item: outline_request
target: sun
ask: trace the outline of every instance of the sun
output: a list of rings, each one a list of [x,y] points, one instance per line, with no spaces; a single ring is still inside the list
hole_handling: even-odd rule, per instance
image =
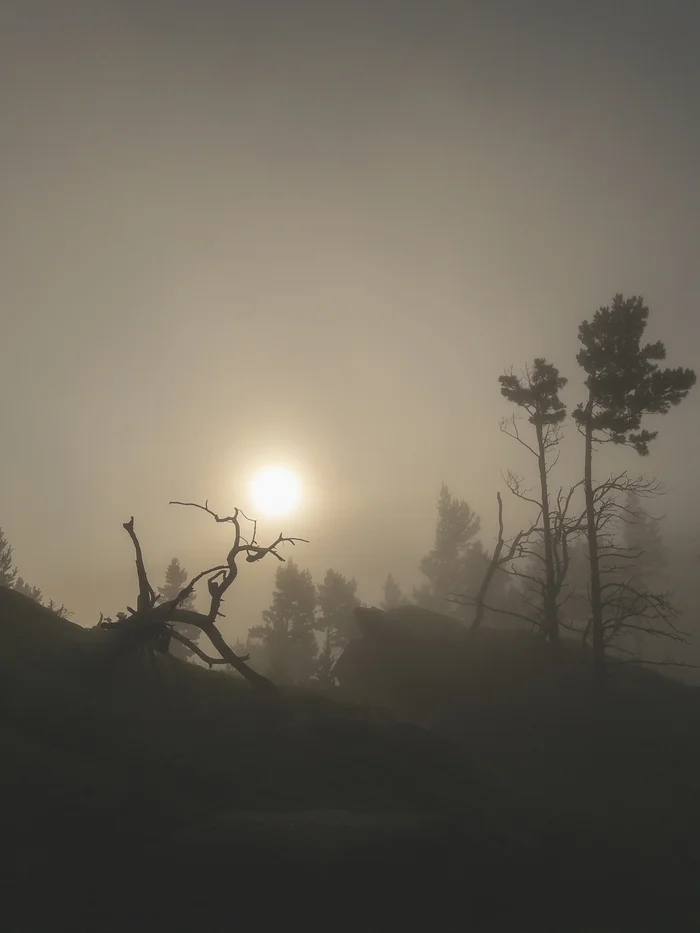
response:
[[[251,482],[250,490],[253,506],[260,513],[269,517],[287,514],[295,509],[301,499],[301,490],[299,481],[296,475],[288,469],[278,466],[269,466],[256,473]]]

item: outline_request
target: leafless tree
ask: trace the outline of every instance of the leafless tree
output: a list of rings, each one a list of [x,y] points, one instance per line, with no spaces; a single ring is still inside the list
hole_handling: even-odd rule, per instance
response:
[[[228,664],[240,673],[254,689],[267,694],[276,694],[277,689],[274,684],[247,665],[247,658],[237,655],[228,645],[217,626],[217,620],[223,617],[221,606],[225,594],[238,575],[237,559],[243,555],[249,564],[271,555],[280,561],[286,560],[278,551],[280,544],[303,542],[307,539],[279,535],[275,541],[265,547],[256,542],[257,524],[236,508],[231,516],[221,517],[209,508],[207,500],[203,505],[191,502],[173,501],[169,504],[201,509],[219,523],[230,523],[234,530],[234,540],[223,564],[201,571],[173,598],[165,602],[159,602],[160,596],[156,594],[148,579],[140,543],[134,529],[134,517],[122,525],[130,537],[134,547],[139,591],[135,609],[127,607],[128,613],[119,613],[116,622],[101,617],[100,625],[118,630],[122,634],[121,644],[123,649],[141,647],[148,652],[167,652],[171,638],[179,641],[209,665]],[[180,622],[200,627],[220,655],[216,657],[209,657],[195,644],[173,628],[173,624]],[[193,591],[197,582],[206,578],[210,598],[210,607],[207,613],[178,608]],[[242,535],[241,518],[252,523],[252,535],[249,540]]]

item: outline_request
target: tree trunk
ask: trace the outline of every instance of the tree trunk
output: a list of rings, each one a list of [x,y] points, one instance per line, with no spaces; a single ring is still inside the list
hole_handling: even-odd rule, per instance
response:
[[[551,530],[550,513],[544,439],[542,425],[537,423],[536,428],[538,447],[538,461],[541,489],[541,497],[543,528],[543,539],[546,575],[544,599],[544,609],[545,633],[554,647],[559,647],[559,629],[556,599],[556,588],[554,568],[554,559]]]
[[[177,621],[195,625],[203,631],[220,654],[222,658],[226,661],[245,678],[253,689],[260,694],[270,697],[278,695],[278,690],[274,683],[252,669],[230,648],[221,634],[213,623],[208,618],[195,610],[187,610],[175,609],[169,616],[169,621]]]
[[[232,651],[215,626],[211,625],[202,629],[223,658],[241,674],[257,692],[265,696],[274,697],[278,696],[278,690],[274,683],[252,669]]]
[[[478,631],[483,621],[485,609],[485,599],[496,570],[502,565],[501,556],[504,545],[503,511],[501,493],[497,492],[498,512],[498,525],[499,529],[497,543],[475,600],[476,611],[470,627],[471,632]]]
[[[591,597],[591,621],[593,637],[593,650],[594,684],[597,693],[601,695],[605,687],[605,677],[606,673],[602,599],[595,508],[592,475],[592,457],[593,429],[591,421],[592,404],[589,400],[585,425],[584,483],[589,554]]]

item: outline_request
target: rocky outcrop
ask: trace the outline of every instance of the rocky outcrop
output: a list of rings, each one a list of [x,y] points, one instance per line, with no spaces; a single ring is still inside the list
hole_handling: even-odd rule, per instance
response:
[[[375,640],[438,638],[450,643],[464,645],[469,641],[469,631],[466,626],[454,618],[414,605],[404,605],[388,612],[379,609],[362,607],[355,610],[355,616],[358,627],[363,637]]]

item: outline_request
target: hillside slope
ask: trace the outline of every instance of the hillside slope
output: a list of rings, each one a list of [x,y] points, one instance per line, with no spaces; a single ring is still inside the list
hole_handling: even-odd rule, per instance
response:
[[[482,649],[457,645],[449,634],[388,638],[353,684],[326,696],[310,691],[286,691],[278,701],[257,697],[240,678],[183,664],[169,657],[115,660],[109,632],[81,629],[11,591],[0,590],[0,741],[5,752],[1,832],[12,866],[6,877],[15,888],[25,929],[132,928],[192,929],[206,908],[209,923],[230,919],[226,893],[235,885],[320,885],[325,893],[352,890],[366,910],[379,894],[391,905],[394,921],[410,928],[416,896],[457,902],[481,931],[553,919],[585,889],[592,894],[560,930],[595,930],[603,907],[620,929],[642,929],[639,913],[693,917],[697,866],[694,826],[700,814],[695,790],[700,782],[694,694],[677,694],[655,675],[626,689],[625,714],[612,716],[610,731],[593,736],[570,669],[568,689],[578,705],[562,702],[555,716],[543,714],[564,682],[545,678],[548,663],[533,644],[514,646],[486,634]],[[629,910],[642,882],[650,890],[661,896]],[[33,898],[38,878],[52,898]],[[37,910],[37,927],[27,926],[29,904]],[[215,905],[202,894],[220,891]],[[542,878],[552,888],[543,899]]]

